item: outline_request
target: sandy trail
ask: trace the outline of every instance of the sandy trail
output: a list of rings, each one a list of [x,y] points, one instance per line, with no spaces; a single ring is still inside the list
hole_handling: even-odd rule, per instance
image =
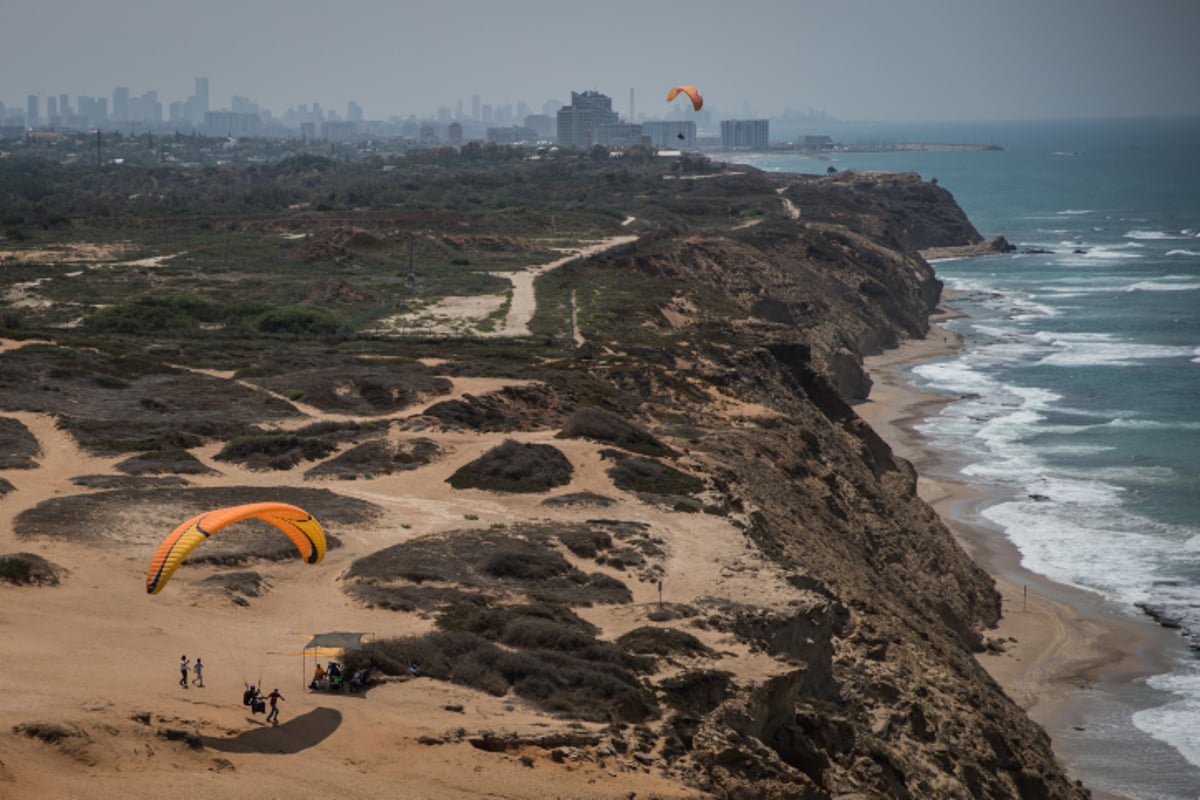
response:
[[[392,316],[380,321],[377,326],[384,331],[418,331],[428,334],[487,338],[506,337],[526,337],[530,335],[529,325],[536,312],[535,280],[544,274],[576,260],[600,254],[638,240],[636,235],[618,235],[567,251],[565,255],[550,262],[514,272],[494,272],[489,274],[510,281],[512,285],[508,310],[491,330],[484,326],[503,309],[506,298],[500,295],[450,296],[412,313]]]

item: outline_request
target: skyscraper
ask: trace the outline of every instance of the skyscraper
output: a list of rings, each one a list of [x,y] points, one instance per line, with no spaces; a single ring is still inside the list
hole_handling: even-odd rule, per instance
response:
[[[205,77],[201,78],[195,78],[195,96],[198,102],[197,104],[198,110],[201,114],[210,110],[209,97],[209,79]]]
[[[572,104],[559,109],[557,113],[557,137],[559,145],[581,147],[589,147],[597,142],[597,128],[602,125],[616,125],[619,120],[617,112],[613,111],[611,98],[599,92],[590,90],[580,93],[572,91]]]
[[[27,95],[27,102],[26,125],[29,128],[35,128],[39,123],[39,99],[37,95]]]
[[[126,87],[116,87],[113,93],[113,104],[112,115],[113,121],[120,123],[129,121],[129,100],[130,90]]]

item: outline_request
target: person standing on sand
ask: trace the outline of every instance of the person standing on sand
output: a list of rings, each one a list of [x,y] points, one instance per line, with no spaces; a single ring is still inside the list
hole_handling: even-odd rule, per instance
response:
[[[276,687],[267,697],[270,703],[270,710],[266,718],[266,722],[272,722],[278,725],[278,716],[279,710],[277,706],[277,700],[285,700]]]
[[[181,655],[180,668],[181,673],[180,684],[183,688],[188,689],[188,681],[189,663],[186,655]]]
[[[203,677],[202,671],[203,667],[202,661],[200,657],[197,657],[194,667],[194,676],[193,683],[198,685],[200,688],[204,688]]]

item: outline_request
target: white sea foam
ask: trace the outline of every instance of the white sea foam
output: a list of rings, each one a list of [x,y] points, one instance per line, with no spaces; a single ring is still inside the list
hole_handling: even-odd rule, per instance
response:
[[[1049,342],[1058,351],[1042,358],[1038,364],[1050,366],[1137,366],[1149,360],[1185,357],[1192,352],[1190,348],[1178,346],[1152,345],[1118,340],[1114,335],[1101,333],[1055,333],[1042,331],[1035,334],[1036,338]]]
[[[1154,230],[1140,230],[1134,229],[1123,235],[1127,238],[1141,240],[1166,240],[1188,238],[1180,234]]]
[[[1086,209],[1066,209],[1055,213],[1060,216],[1072,216],[1085,215],[1095,213],[1094,210]]]
[[[1200,251],[1184,249],[1173,249],[1166,252],[1166,256],[1200,257]]]
[[[1144,254],[1137,252],[1133,252],[1133,248],[1129,248],[1118,246],[1076,246],[1081,252],[1073,252],[1064,253],[1056,257],[1055,261],[1059,266],[1074,267],[1095,267],[1098,263],[1105,264],[1114,262],[1145,258]]]
[[[1183,283],[1170,280],[1171,275],[1167,277],[1155,280],[1137,282],[1125,288],[1125,292],[1141,291],[1156,292],[1194,291],[1200,290],[1200,282]]]
[[[1152,484],[1169,482],[1177,476],[1171,468],[1163,466],[1132,467],[1126,466],[1110,466],[1112,467],[1091,468],[1074,470],[1066,469],[1059,470],[1063,475],[1078,480],[1092,479],[1130,484]],[[1072,455],[1077,454],[1068,450],[1058,452],[1051,448],[1041,447],[1040,451],[1043,455],[1059,452]],[[1084,454],[1109,451],[1113,448],[1101,448],[1097,451],[1082,450]]]
[[[1200,725],[1196,724],[1200,716],[1200,668],[1193,664],[1183,670],[1151,677],[1148,681],[1149,686],[1172,694],[1172,700],[1161,706],[1136,712],[1132,716],[1133,724],[1143,732],[1166,742],[1192,764],[1200,767]]]
[[[1141,533],[1137,522],[1129,519],[1124,526],[1114,524],[1125,517],[1101,486],[1092,492],[1082,487],[1071,499],[1062,499],[1064,490],[1060,482],[1044,484],[1034,482],[1028,494],[1049,497],[1048,501],[1025,500],[1002,503],[984,510],[983,516],[1001,527],[1021,553],[1023,566],[1061,582],[1102,592],[1132,608],[1134,603],[1145,602],[1150,598],[1148,588],[1153,585],[1158,575],[1163,546],[1160,540]]]
[[[1107,423],[1107,427],[1118,429],[1151,431],[1158,430],[1172,430],[1193,431],[1200,430],[1200,421],[1171,421],[1118,417]]]

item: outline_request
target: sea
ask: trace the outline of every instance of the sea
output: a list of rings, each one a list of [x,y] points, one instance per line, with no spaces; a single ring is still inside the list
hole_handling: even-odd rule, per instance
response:
[[[1002,149],[834,152],[811,158],[793,153],[737,154],[727,158],[773,172],[824,173],[831,169],[915,172],[949,190],[984,237],[1003,236],[1018,249],[1008,254],[938,261],[933,266],[946,287],[946,306],[964,315],[946,324],[961,335],[966,346],[949,357],[912,367],[909,383],[953,399],[918,427],[932,447],[961,469],[961,477],[995,499],[978,513],[1017,547],[1025,568],[1100,596],[1116,615],[1169,629],[1178,645],[1163,654],[1167,672],[1088,689],[1080,722],[1054,741],[1070,773],[1100,794],[1149,800],[1200,799],[1200,117],[886,125],[844,125],[818,131],[846,144],[940,143],[993,145]]]

